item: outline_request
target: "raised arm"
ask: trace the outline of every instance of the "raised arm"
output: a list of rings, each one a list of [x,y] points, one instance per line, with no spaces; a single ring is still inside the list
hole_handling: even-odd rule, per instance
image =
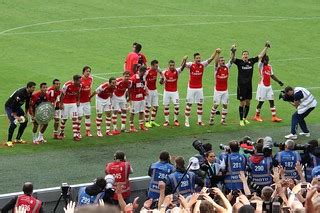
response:
[[[235,60],[236,59],[235,55],[237,48],[236,50],[236,45],[235,44],[233,45],[232,46],[230,50],[231,51],[230,56],[230,60],[232,64]]]
[[[218,57],[219,59],[219,55],[221,52],[221,48],[217,48],[215,51],[207,61],[208,65],[209,64],[215,59],[215,62],[217,62]]]
[[[285,85],[283,83],[283,82],[278,79],[275,75],[271,75],[271,78],[275,81],[281,86]]]
[[[270,47],[270,42],[268,41],[266,41],[265,46],[258,56],[260,60],[264,55],[265,55],[267,51],[271,46]]]
[[[189,56],[184,56],[181,63],[180,67],[180,71],[181,73],[184,69],[185,68],[188,57]]]

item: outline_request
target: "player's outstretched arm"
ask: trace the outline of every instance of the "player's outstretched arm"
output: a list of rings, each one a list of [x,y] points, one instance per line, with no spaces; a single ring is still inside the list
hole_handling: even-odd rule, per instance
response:
[[[219,57],[219,55],[221,52],[221,48],[217,48],[215,51],[207,61],[209,65],[214,59],[216,62]]]
[[[281,86],[282,86],[285,84],[274,75],[271,75],[271,78],[275,81]]]
[[[182,72],[186,66],[186,61],[187,63],[188,56],[184,56],[181,63],[180,68],[180,72]]]
[[[92,97],[94,97],[97,93],[95,90],[90,96],[89,98],[91,102]]]
[[[235,61],[236,58],[235,55],[237,48],[236,50],[236,46],[237,45],[233,44],[230,50],[231,51],[230,55],[230,59],[231,63]]]
[[[265,55],[267,51],[271,46],[270,47],[270,42],[268,41],[266,41],[265,46],[258,56],[260,60],[264,55]]]

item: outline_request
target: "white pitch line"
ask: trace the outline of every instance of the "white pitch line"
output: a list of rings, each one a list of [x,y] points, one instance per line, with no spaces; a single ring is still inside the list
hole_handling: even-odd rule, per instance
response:
[[[213,14],[197,14],[193,15],[187,14],[189,15],[183,14],[173,14],[171,15],[159,14],[157,15],[149,15],[129,16],[113,16],[93,17],[79,18],[69,19],[50,21],[37,23],[20,26],[8,29],[0,32],[0,36],[1,34],[5,34],[8,32],[14,31],[16,30],[28,28],[36,26],[47,25],[59,23],[69,22],[84,21],[89,20],[110,19],[117,19],[138,18],[142,18],[163,17],[233,17],[254,18],[298,18],[300,17],[296,17],[266,16],[253,16],[233,15],[229,15],[223,14],[225,15]],[[311,17],[302,17],[305,18],[313,18]]]
[[[320,89],[320,87],[307,87],[307,89],[312,90]],[[229,94],[229,96],[234,96],[238,95],[235,93],[231,93],[233,94]],[[214,96],[210,95],[212,96],[204,96],[204,98],[211,98]],[[0,117],[2,117],[6,116],[6,114],[0,114]],[[279,92],[282,90],[272,90],[275,92]],[[163,96],[163,94],[159,93],[157,93],[161,96]],[[186,100],[186,98],[181,98],[183,99],[179,99],[182,100]],[[95,105],[90,106],[94,108],[95,108]],[[159,101],[160,102],[162,102],[161,98]],[[256,94],[256,92],[253,92],[253,94]]]
[[[284,21],[299,20],[311,20],[320,19],[320,17],[290,17],[288,18],[264,19],[265,20],[253,20],[233,21],[229,21],[207,22],[186,23],[180,24],[169,24],[147,25],[125,26],[106,27],[102,28],[91,28],[77,29],[59,30],[37,31],[26,32],[6,33],[9,31],[3,31],[0,35],[22,35],[33,34],[54,33],[75,32],[80,32],[97,31],[104,30],[125,29],[129,29],[146,28],[150,28],[169,27],[190,26],[200,25],[204,25],[225,24],[230,24],[249,23],[270,22]]]
[[[104,73],[94,73],[94,75],[110,75],[119,74],[123,74],[120,72],[106,72]]]

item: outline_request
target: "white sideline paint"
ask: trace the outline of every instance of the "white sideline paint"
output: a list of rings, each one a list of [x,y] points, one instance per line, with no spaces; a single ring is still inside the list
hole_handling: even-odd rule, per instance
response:
[[[156,15],[149,15],[129,16],[112,16],[94,17],[80,18],[68,19],[52,21],[43,22],[25,25],[8,29],[0,32],[0,36],[2,34],[6,34],[9,32],[17,30],[22,29],[28,28],[36,26],[47,25],[59,23],[70,22],[83,21],[90,20],[111,19],[119,19],[138,18],[142,18],[163,17],[233,17],[254,18],[299,18],[299,17],[295,17],[267,16],[250,16],[232,15],[220,14],[222,15],[216,14],[217,15],[210,14],[206,14],[188,15],[182,14],[178,15],[178,14],[169,15],[161,14],[163,15],[160,14]],[[313,18],[311,17],[300,17],[301,18]]]
[[[229,21],[207,22],[186,23],[182,24],[169,24],[147,25],[125,26],[106,27],[102,28],[89,28],[79,29],[57,30],[38,31],[22,32],[17,32],[9,33],[14,30],[21,29],[36,26],[49,24],[56,23],[60,23],[69,21],[88,20],[86,19],[82,19],[64,20],[48,22],[32,24],[18,27],[10,29],[0,32],[0,36],[3,35],[23,35],[32,34],[55,33],[74,32],[95,31],[104,30],[123,29],[146,28],[173,27],[186,26],[203,25],[226,24],[248,23],[271,22],[283,21],[300,20],[311,20],[320,19],[320,17],[278,17],[270,19],[270,17],[266,16],[264,17],[268,17],[268,19],[258,20],[253,20],[233,21]],[[133,17],[140,17],[138,16],[130,16]],[[240,17],[247,17],[245,16],[237,16]],[[233,17],[230,15],[226,15],[231,17]],[[198,16],[200,15],[196,15],[194,16]],[[99,17],[95,18],[98,19]]]

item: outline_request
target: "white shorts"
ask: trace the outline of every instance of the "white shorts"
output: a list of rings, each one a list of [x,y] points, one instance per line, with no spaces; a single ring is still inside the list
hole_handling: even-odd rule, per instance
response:
[[[139,112],[144,112],[145,108],[145,100],[141,100],[143,101],[131,101],[131,105],[130,112],[134,114],[141,113]]]
[[[126,110],[127,108],[127,103],[125,95],[124,95],[120,97],[119,97],[115,95],[113,95],[111,100],[112,108],[113,110],[117,111],[122,110]]]
[[[54,115],[54,119],[60,119],[61,117],[61,110],[55,110]]]
[[[256,96],[256,100],[260,101],[273,100],[274,100],[274,94],[271,86],[266,86],[259,84],[258,84]]]
[[[80,105],[78,107],[78,116],[81,117],[84,115],[86,116],[91,115],[91,107],[90,102],[86,102],[84,103],[80,103]]]
[[[159,106],[158,99],[159,99],[158,96],[158,91],[156,90],[148,90],[148,94],[145,98],[145,102],[147,107],[155,106],[155,107]]]
[[[78,116],[78,111],[77,104],[75,103],[71,103],[69,104],[64,104],[64,109],[62,111],[62,119],[75,118],[79,117]]]
[[[229,101],[229,97],[228,90],[224,91],[217,91],[215,88],[214,93],[213,101],[214,105],[219,105],[220,103],[224,105],[227,105]]]
[[[179,104],[179,94],[176,90],[176,92],[172,92],[164,91],[163,100],[163,105],[168,105],[170,104],[170,100],[172,100],[173,104]]]
[[[97,96],[96,97],[96,110],[97,114],[102,114],[104,112],[110,112],[112,109],[111,100],[110,96],[108,99],[103,99]]]
[[[196,89],[192,88],[189,88],[188,86],[187,92],[186,103],[198,103],[196,104],[201,103],[199,104],[203,103],[204,98],[203,93],[203,88]]]

